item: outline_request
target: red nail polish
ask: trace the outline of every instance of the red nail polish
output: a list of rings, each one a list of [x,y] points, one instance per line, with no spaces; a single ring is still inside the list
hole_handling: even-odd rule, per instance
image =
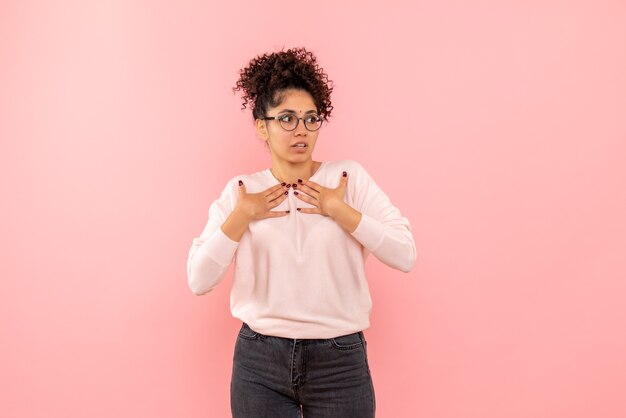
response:
[[[287,184],[284,182],[282,182],[281,185],[284,186]]]
[[[288,191],[286,191],[285,190],[284,195],[288,195]]]
[[[291,184],[287,184],[287,186],[285,187],[290,188],[291,186]]]
[[[347,177],[347,175],[346,171],[343,171],[343,177]]]
[[[287,210],[286,213],[290,213],[290,210]]]
[[[297,188],[297,184],[294,183],[292,186],[293,188]]]
[[[302,179],[298,179],[298,183],[303,183]]]
[[[301,211],[301,208],[297,208],[297,211]]]
[[[294,191],[294,195],[298,195],[298,192],[296,191]]]
[[[240,187],[242,184],[243,186],[243,183],[240,179],[238,183]]]

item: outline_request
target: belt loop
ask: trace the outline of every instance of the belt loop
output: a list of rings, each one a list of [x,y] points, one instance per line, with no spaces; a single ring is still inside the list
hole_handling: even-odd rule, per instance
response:
[[[260,339],[264,339],[268,337],[267,336],[258,332],[257,331],[252,329],[246,322],[243,322],[242,326],[243,328],[247,328],[251,331],[257,334],[257,337],[258,335]]]

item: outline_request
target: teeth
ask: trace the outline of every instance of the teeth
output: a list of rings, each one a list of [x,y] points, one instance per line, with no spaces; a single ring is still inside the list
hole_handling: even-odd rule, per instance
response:
[[[303,144],[297,144],[293,146],[297,147],[304,147],[307,145]]]

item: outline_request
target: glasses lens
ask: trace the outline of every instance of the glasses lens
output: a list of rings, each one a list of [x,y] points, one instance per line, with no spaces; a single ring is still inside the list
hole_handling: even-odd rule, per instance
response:
[[[322,123],[322,119],[319,116],[315,115],[310,115],[312,116],[308,116],[304,119],[305,127],[309,130],[314,131],[320,128]]]
[[[291,130],[295,129],[298,122],[298,119],[293,115],[283,115],[279,120],[282,127],[286,130]]]

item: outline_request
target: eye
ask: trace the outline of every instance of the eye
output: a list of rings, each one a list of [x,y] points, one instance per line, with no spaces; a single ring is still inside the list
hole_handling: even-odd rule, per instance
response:
[[[319,116],[315,115],[311,115],[306,118],[306,120],[307,122],[312,123],[316,123],[320,121],[320,120]]]
[[[282,116],[281,116],[279,120],[287,123],[292,122],[293,118],[293,115],[287,114]]]

